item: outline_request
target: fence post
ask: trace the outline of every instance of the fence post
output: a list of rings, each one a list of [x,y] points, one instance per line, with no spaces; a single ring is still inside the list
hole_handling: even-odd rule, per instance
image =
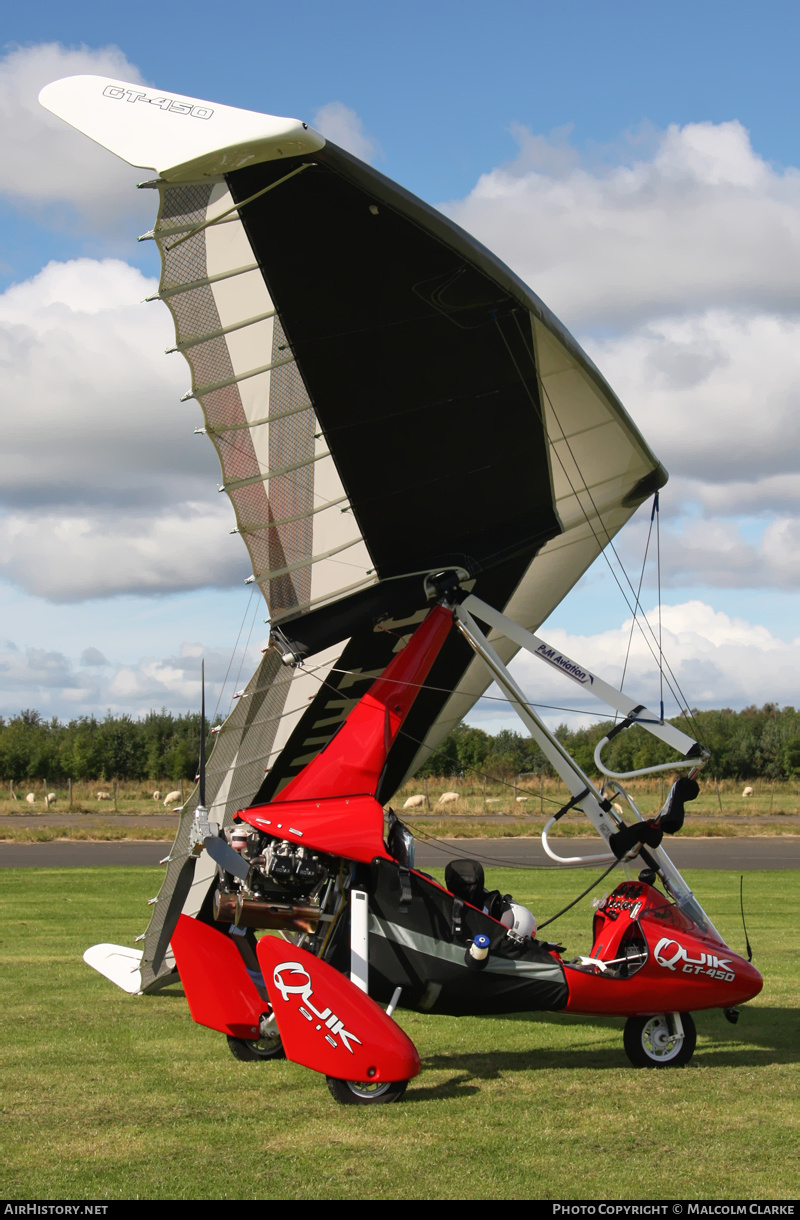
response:
[[[73,808],[73,782],[71,776],[68,780],[69,811],[71,812]]]
[[[115,777],[113,786],[114,798],[114,804],[115,812],[118,812],[117,796],[118,794],[118,782]]]

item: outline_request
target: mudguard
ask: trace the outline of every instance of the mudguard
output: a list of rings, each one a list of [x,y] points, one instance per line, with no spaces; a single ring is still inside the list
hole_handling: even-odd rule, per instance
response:
[[[268,1005],[260,995],[231,936],[195,919],[180,915],[171,943],[180,977],[193,1020],[197,1023],[241,1039],[258,1039],[260,1015],[268,1010]]]
[[[311,954],[276,937],[263,936],[258,944],[258,957],[285,1053],[290,1060],[337,1079],[376,1083],[407,1080],[420,1073],[420,1060],[415,1046],[403,1031],[374,1001],[334,968]]]

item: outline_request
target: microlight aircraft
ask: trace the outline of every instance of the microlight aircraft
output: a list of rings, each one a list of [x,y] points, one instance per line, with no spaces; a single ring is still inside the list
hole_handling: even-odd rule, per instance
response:
[[[540,299],[491,253],[446,218],[300,121],[246,111],[94,75],[48,84],[39,97],[45,107],[131,164],[151,168],[159,212],[152,232],[163,262],[158,294],[175,318],[176,346],[192,370],[189,397],[198,400],[254,574],[269,609],[270,645],[219,734],[198,788],[186,804],[142,950],[94,945],[85,960],[129,992],[151,992],[180,976],[194,1020],[224,1033],[238,1059],[288,1058],[325,1075],[334,1098],[350,1105],[396,1101],[421,1068],[417,1049],[392,1017],[397,1006],[458,1015],[547,1011],[625,1016],[624,1049],[638,1067],[686,1064],[696,1046],[692,1011],[720,1007],[730,1016],[762,987],[759,972],[726,945],[660,844],[680,828],[706,754],[697,742],[534,634],[638,507],[666,483],[667,474],[598,370]],[[413,836],[387,807],[393,795],[495,681],[572,794],[542,832],[545,851],[563,865],[619,863],[627,877],[595,911],[591,954],[566,962],[561,946],[538,939],[532,914],[485,885],[477,861],[452,861],[441,884],[414,867]],[[639,724],[676,751],[678,761],[646,770],[683,770],[658,817],[645,821],[621,783],[633,773],[614,774],[594,755],[607,784],[599,790],[537,716],[507,668],[522,648],[622,714],[614,733]],[[571,808],[581,809],[598,834],[600,850],[587,856],[559,858],[547,838],[552,825]]]

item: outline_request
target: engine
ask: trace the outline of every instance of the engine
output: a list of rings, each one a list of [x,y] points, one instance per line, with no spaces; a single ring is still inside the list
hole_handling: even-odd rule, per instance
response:
[[[216,920],[254,929],[283,929],[299,933],[315,933],[328,899],[335,886],[336,861],[305,847],[279,839],[248,827],[240,826],[225,832],[229,843],[250,867],[245,882],[222,870],[214,900],[214,916]]]

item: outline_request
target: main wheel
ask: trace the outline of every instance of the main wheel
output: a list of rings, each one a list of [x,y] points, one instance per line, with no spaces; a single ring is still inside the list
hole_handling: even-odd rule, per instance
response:
[[[285,1058],[285,1053],[279,1035],[277,1034],[253,1040],[244,1040],[228,1035],[227,1039],[230,1051],[238,1060],[248,1062]]]
[[[408,1081],[386,1082],[358,1082],[343,1080],[327,1076],[327,1085],[334,1099],[341,1104],[356,1105],[388,1104],[399,1100],[403,1095],[407,1087]]]
[[[678,1067],[687,1064],[692,1057],[696,1044],[696,1027],[690,1013],[682,1013],[683,1036],[674,1037],[671,1032],[668,1017],[664,1014],[647,1018],[631,1017],[626,1023],[623,1037],[624,1049],[634,1067]]]

